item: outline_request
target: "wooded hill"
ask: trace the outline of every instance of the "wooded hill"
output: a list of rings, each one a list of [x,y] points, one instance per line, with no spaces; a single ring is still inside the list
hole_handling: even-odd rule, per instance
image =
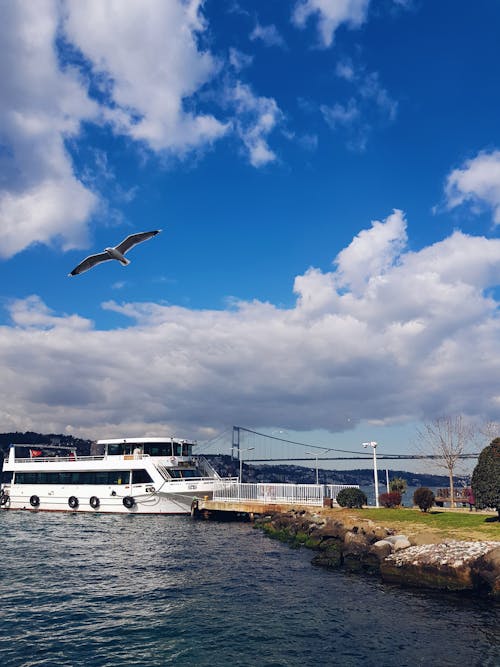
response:
[[[316,472],[315,467],[307,467],[290,464],[286,465],[281,464],[277,465],[254,464],[243,462],[243,478],[245,482],[294,483],[316,483]],[[53,446],[70,447],[75,447],[78,455],[89,456],[92,441],[61,434],[42,434],[33,432],[0,433],[0,447],[2,463],[10,444],[41,445],[45,444]],[[373,483],[373,468],[363,469],[337,470],[325,469],[319,467],[319,482],[323,484],[353,484],[365,486]],[[389,469],[389,479],[399,477],[405,480],[409,486],[447,487],[449,483],[447,476],[412,472]],[[221,476],[239,476],[239,461],[228,455],[207,455],[206,456]],[[379,480],[381,487],[385,482],[385,469],[379,471]],[[457,476],[455,483],[459,485],[468,481]]]

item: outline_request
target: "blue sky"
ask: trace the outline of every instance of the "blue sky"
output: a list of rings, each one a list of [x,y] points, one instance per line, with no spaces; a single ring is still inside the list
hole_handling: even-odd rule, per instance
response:
[[[479,423],[500,421],[499,297],[500,255],[499,4],[484,0],[475,3],[402,0],[181,1],[181,0],[0,2],[2,54],[0,85],[0,367],[2,378],[1,429],[64,432],[87,437],[172,433],[206,440],[234,424],[306,435],[351,447],[376,436],[391,451],[409,451],[416,425],[442,416],[460,414]],[[163,229],[161,234],[129,252],[129,267],[110,261],[76,277],[67,276],[80,260],[137,231]]]

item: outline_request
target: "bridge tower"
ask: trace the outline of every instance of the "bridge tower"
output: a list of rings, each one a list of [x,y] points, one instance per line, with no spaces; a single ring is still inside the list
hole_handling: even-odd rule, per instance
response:
[[[240,427],[236,426],[233,426],[232,443],[231,455],[233,459],[240,459]],[[236,456],[235,454],[236,451]]]

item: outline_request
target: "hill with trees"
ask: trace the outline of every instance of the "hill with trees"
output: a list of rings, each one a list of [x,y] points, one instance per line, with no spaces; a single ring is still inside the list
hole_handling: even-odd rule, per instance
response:
[[[316,483],[316,468],[307,467],[290,464],[284,465],[255,464],[243,462],[243,481],[254,483],[262,482],[273,483]],[[28,431],[0,434],[0,446],[1,462],[7,454],[10,444],[41,445],[45,444],[54,447],[74,447],[80,456],[88,456],[90,452],[92,441],[61,434],[42,434]],[[363,469],[340,470],[319,469],[318,474],[320,484],[349,484],[366,486],[373,483],[373,468]],[[399,470],[389,470],[390,479],[397,477],[405,480],[409,486],[414,487],[423,485],[433,487],[446,486],[448,482],[448,477],[443,475],[422,474]],[[239,461],[228,455],[207,455],[206,457],[222,477],[231,476],[235,477],[239,475]],[[382,471],[378,479],[382,487],[384,481]],[[456,478],[457,483],[462,482],[461,478]]]

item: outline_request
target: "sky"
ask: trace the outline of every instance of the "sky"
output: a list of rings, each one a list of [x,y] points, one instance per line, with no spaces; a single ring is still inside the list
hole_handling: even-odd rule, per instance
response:
[[[416,426],[440,417],[459,414],[476,422],[500,421],[500,75],[500,3],[431,0],[84,0],[0,0],[0,375],[1,379],[0,430],[63,433],[88,438],[170,434],[207,441],[235,425],[352,447],[376,438],[387,452],[409,452]],[[130,266],[111,260],[73,278],[67,275],[83,258],[118,243],[129,234],[158,229],[162,233],[129,251]]]

